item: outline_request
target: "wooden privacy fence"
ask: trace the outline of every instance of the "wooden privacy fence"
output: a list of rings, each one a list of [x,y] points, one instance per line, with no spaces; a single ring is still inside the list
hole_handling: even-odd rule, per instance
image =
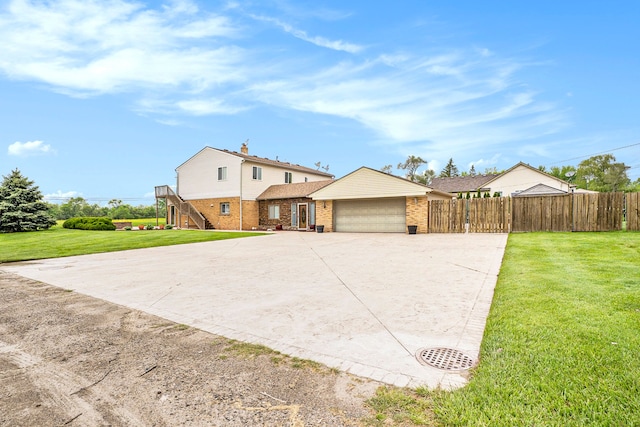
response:
[[[626,201],[625,211],[626,223],[626,229],[629,231],[640,231],[640,193],[629,193],[625,195]]]
[[[434,200],[429,202],[429,233],[462,233],[467,231],[489,233],[509,233],[511,221],[509,198],[476,198],[472,199]]]
[[[465,231],[479,233],[495,233],[549,231],[605,231],[622,230],[623,214],[626,210],[627,230],[640,231],[640,193],[588,193],[577,193],[568,195],[554,196],[457,199],[449,201],[429,201],[429,224],[428,231],[434,233],[460,233]]]
[[[512,199],[512,215],[513,227],[512,231],[517,232],[544,231],[572,231],[572,208],[571,195],[566,196],[526,197],[517,197]]]
[[[596,193],[594,194],[578,194],[574,195],[574,213],[573,218],[574,220],[573,231],[609,231],[622,230],[624,198],[624,193]]]

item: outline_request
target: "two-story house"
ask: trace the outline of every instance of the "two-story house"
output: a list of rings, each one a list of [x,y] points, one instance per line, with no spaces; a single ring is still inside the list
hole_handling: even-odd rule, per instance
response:
[[[251,230],[259,227],[259,207],[258,196],[272,185],[300,183],[331,180],[334,176],[325,172],[281,161],[249,155],[247,143],[243,143],[239,152],[206,147],[176,168],[177,178],[175,194],[168,186],[156,187],[156,197],[167,199],[167,220],[169,224],[185,228],[210,228],[232,230]],[[300,213],[305,218],[304,229],[315,223],[311,209],[307,206],[308,211]]]

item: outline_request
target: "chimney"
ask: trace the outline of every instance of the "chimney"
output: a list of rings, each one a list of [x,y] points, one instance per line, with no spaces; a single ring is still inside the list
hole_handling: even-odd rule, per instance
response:
[[[247,155],[248,155],[248,140],[243,143],[242,144],[241,149],[241,153]]]

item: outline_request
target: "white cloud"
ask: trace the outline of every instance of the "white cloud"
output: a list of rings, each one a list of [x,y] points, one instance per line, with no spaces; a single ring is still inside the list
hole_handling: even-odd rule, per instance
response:
[[[516,61],[506,60],[471,50],[428,57],[384,55],[376,60],[363,62],[344,62],[314,73],[255,85],[252,88],[261,102],[298,110],[343,117],[355,120],[376,132],[379,140],[399,146],[413,142],[422,142],[421,152],[413,151],[414,154],[428,153],[429,158],[448,158],[452,152],[464,152],[482,145],[487,151],[517,141],[530,140],[561,128],[564,124],[563,113],[550,104],[538,101],[534,92],[519,83],[515,74],[522,66]]]
[[[252,15],[253,18],[260,21],[269,22],[275,24],[287,33],[290,34],[299,39],[313,44],[317,46],[326,48],[338,51],[342,51],[350,53],[357,53],[364,49],[362,46],[340,40],[331,40],[321,36],[310,36],[304,31],[296,28],[278,19],[269,17]]]
[[[71,198],[76,197],[81,197],[82,195],[83,194],[76,191],[71,191],[63,192],[59,189],[57,192],[44,195],[44,199],[48,201],[66,201]]]
[[[244,56],[243,50],[226,42],[237,34],[237,30],[226,17],[199,11],[193,2],[176,1],[157,10],[143,8],[141,4],[119,0],[101,1],[68,0],[60,2],[29,2],[14,0],[0,17],[0,69],[12,78],[42,81],[56,87],[62,92],[79,96],[131,90],[147,87],[199,91],[222,83],[243,80],[242,63]]]
[[[517,73],[528,64],[502,57],[486,48],[440,49],[435,55],[400,47],[396,50],[373,45],[368,47],[320,36],[312,36],[278,18],[245,14],[243,3],[230,1],[220,7],[225,15],[206,12],[190,1],[173,1],[156,9],[123,0],[70,0],[43,2],[12,0],[0,15],[0,71],[12,78],[45,82],[58,91],[77,97],[120,92],[135,93],[134,108],[141,114],[152,114],[163,123],[174,125],[185,115],[236,114],[261,104],[354,120],[373,132],[375,143],[393,145],[397,152],[404,152],[409,143],[423,151],[412,153],[433,159],[448,159],[451,153],[468,151],[479,146],[492,153],[500,151],[500,147],[515,142],[524,145],[541,136],[556,132],[566,125],[563,111],[537,99],[541,96],[518,80]],[[317,50],[279,50],[262,42],[258,29],[238,23],[247,19],[267,22],[302,40],[333,51],[360,53],[347,61],[335,62],[333,52],[317,56]]]
[[[183,111],[197,116],[215,114],[234,114],[241,111],[246,110],[246,107],[234,107],[226,104],[224,101],[215,99],[193,99],[191,100],[186,100],[177,102],[176,106]]]
[[[46,144],[42,141],[36,140],[38,141],[20,142],[18,141],[8,146],[8,155],[18,156],[22,156],[24,157],[29,156],[47,154],[51,154],[55,152],[50,145]]]

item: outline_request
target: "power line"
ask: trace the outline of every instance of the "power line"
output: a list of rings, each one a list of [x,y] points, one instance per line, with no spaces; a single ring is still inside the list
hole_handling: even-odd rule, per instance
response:
[[[81,196],[59,197],[61,196],[47,197],[45,195],[44,199],[51,201],[68,201],[75,198],[80,198],[88,202],[108,202],[112,200],[118,200],[123,202],[130,201],[143,201],[154,200],[154,197],[125,198],[113,197],[108,198],[102,197],[85,197]]]
[[[635,146],[639,146],[640,142],[632,144],[626,146],[610,149],[602,152],[586,155],[573,158],[555,162],[549,164],[551,164],[552,165],[580,159],[608,153],[612,151],[615,151],[628,148]]]

